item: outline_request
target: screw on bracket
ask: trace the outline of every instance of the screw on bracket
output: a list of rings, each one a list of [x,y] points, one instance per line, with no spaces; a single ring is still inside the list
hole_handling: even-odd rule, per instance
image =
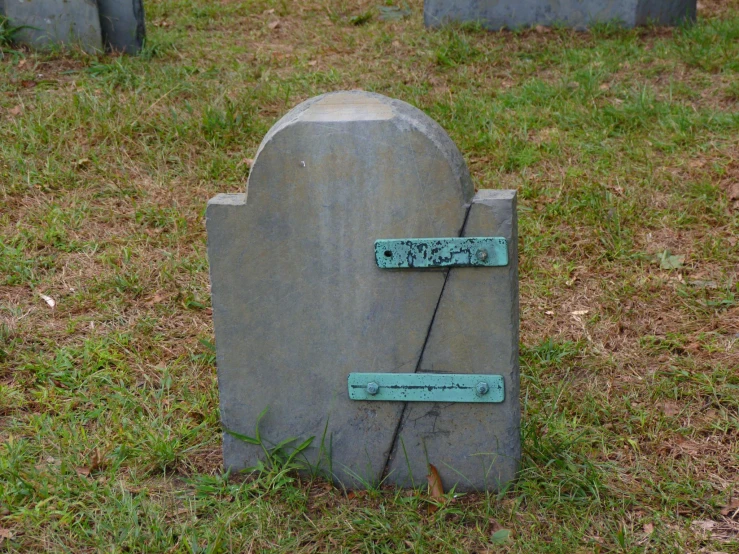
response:
[[[368,394],[373,396],[377,394],[379,390],[379,386],[378,384],[374,382],[369,382],[366,387],[366,391]]]
[[[476,253],[476,255],[477,259],[483,262],[487,260],[488,258],[488,254],[487,250],[481,249],[479,249]]]
[[[477,396],[482,396],[486,395],[489,391],[489,387],[487,383],[485,382],[478,382],[475,388]]]

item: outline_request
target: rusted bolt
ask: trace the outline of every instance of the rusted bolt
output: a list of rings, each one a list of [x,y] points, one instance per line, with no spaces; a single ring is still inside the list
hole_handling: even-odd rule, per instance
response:
[[[477,259],[484,262],[488,259],[488,254],[487,250],[483,249],[479,249],[476,253],[476,255]]]
[[[487,383],[485,382],[478,382],[475,388],[476,389],[476,393],[478,396],[482,396],[486,395],[489,391],[489,387]]]
[[[368,394],[373,396],[377,394],[379,390],[379,386],[378,384],[374,382],[369,382],[366,387],[366,391]]]

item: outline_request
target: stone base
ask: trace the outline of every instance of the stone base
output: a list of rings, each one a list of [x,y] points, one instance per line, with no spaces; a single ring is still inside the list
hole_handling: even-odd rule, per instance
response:
[[[505,28],[514,29],[538,25],[550,26],[557,25],[579,29],[584,29],[599,23],[616,22],[626,27],[650,24],[673,25],[695,20],[697,0],[561,0],[554,2],[547,0],[425,0],[424,11],[425,23],[427,27],[439,27],[447,23],[480,22],[486,29],[497,30]]]

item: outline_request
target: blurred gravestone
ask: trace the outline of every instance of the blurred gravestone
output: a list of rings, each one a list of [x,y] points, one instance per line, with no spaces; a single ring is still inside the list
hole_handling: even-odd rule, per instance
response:
[[[142,48],[145,35],[145,22],[143,4],[142,0],[98,0],[99,11],[103,37],[106,48],[114,51],[125,52],[129,54],[135,54]]]
[[[145,32],[144,14],[142,0],[0,0],[0,15],[6,15],[12,27],[23,27],[12,37],[15,41],[39,49],[46,49],[57,46],[63,47],[78,46],[88,53],[100,52],[104,49],[135,54],[142,48]]]
[[[98,9],[95,0],[5,0],[5,13],[11,25],[23,28],[14,35],[14,40],[38,49],[43,49],[55,46],[71,46],[78,45],[87,52],[91,53],[102,50],[103,46]]]
[[[514,29],[536,25],[560,25],[581,29],[600,23],[614,22],[629,27],[653,23],[661,25],[675,25],[687,20],[695,20],[697,0],[559,0],[554,2],[550,0],[424,0],[424,17],[427,27],[438,27],[447,23],[480,22],[484,28],[495,30],[506,28]]]
[[[267,408],[259,430],[268,447],[292,436],[301,441],[315,436],[307,461],[330,471],[334,480],[350,487],[385,481],[405,486],[425,484],[428,462],[437,466],[448,489],[496,489],[514,477],[520,456],[519,412],[517,247],[515,191],[474,191],[463,157],[445,132],[429,117],[406,103],[366,92],[341,92],[310,99],[292,110],[269,131],[259,148],[244,194],[219,194],[208,203],[207,224],[222,422],[225,429],[254,437],[259,414]],[[254,465],[262,454],[261,448],[224,434],[224,465],[235,470]]]

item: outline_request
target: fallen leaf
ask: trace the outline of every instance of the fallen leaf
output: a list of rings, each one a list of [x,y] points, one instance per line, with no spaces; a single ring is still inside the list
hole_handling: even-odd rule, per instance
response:
[[[726,516],[732,519],[739,518],[739,496],[731,499],[729,503],[720,511],[721,515]]]
[[[405,3],[404,7],[394,6],[379,6],[379,10],[380,14],[379,19],[383,21],[389,21],[398,20],[402,19],[411,15],[411,10],[408,5]]]
[[[645,534],[650,535],[654,532],[654,528],[653,524],[649,523],[645,523],[643,527],[643,530]]]
[[[278,20],[271,22],[268,25],[269,29],[273,30],[280,26],[281,22]]]
[[[711,280],[698,279],[688,280],[688,284],[695,287],[702,288],[714,289],[718,288],[718,282]]]
[[[666,416],[671,417],[675,416],[679,414],[681,410],[679,405],[675,402],[668,402],[663,403],[662,410]]]
[[[491,544],[502,544],[506,542],[510,539],[511,535],[511,531],[507,529],[500,529],[494,533],[491,537]]]
[[[162,302],[166,297],[167,296],[162,293],[157,293],[145,304],[149,307],[154,306],[154,305]]]
[[[16,106],[12,108],[8,111],[9,115],[13,116],[17,116],[21,114],[23,110],[23,109],[22,105],[16,105]]]
[[[685,257],[684,255],[672,255],[668,249],[652,256],[651,261],[659,264],[661,269],[669,270],[682,268]]]
[[[88,165],[90,165],[89,164],[91,160],[88,158],[82,158],[73,163],[77,168],[82,168]]]
[[[13,533],[10,529],[0,528],[0,544],[2,544],[6,539],[9,540],[13,538]]]
[[[589,313],[589,309],[586,309],[582,310],[577,310],[570,312],[571,314],[572,315],[576,317],[584,315],[588,313]]]
[[[47,295],[43,294],[39,294],[39,295],[52,309],[56,306],[56,301],[51,297]]]
[[[705,531],[709,531],[709,532],[715,528],[717,524],[717,522],[710,520],[696,520],[691,523],[691,526],[698,528]]]
[[[541,25],[536,25],[535,28],[534,28],[537,33],[542,34],[540,33],[544,33],[548,30],[547,29],[545,26]]]
[[[439,474],[437,468],[432,464],[428,464],[429,473],[427,476],[429,495],[433,498],[443,498],[444,494],[442,482]]]
[[[18,64],[17,66],[18,68],[22,68],[26,65],[27,61],[26,59],[21,59]]]
[[[428,464],[428,470],[429,472],[427,476],[428,486],[428,493],[431,498],[436,499],[441,499],[444,495],[443,487],[440,476],[436,467],[432,464]],[[438,505],[429,502],[428,507],[428,514],[435,513],[438,509]]]
[[[545,311],[545,314],[551,316],[555,315],[555,312],[551,310],[547,310],[549,311]]]
[[[316,60],[310,60],[312,61],[308,61],[307,64],[309,66],[314,66],[318,63],[317,62]]]
[[[105,464],[105,457],[107,453],[100,450],[100,448],[95,448],[92,454],[88,468],[88,474],[102,469]]]
[[[83,476],[85,477],[90,475],[90,471],[88,468],[80,467],[81,468],[76,468],[76,471],[78,475]]]
[[[739,211],[739,181],[738,181],[731,184],[728,189],[728,197],[732,204],[731,206],[733,210]]]

